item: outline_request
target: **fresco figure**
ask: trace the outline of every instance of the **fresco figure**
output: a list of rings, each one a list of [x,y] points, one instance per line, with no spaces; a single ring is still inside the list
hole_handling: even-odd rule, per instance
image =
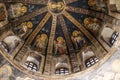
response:
[[[107,12],[106,7],[107,9],[106,2],[105,0],[89,0],[88,3],[88,4],[91,8],[91,9],[104,12],[106,13]]]
[[[4,48],[5,51],[9,53],[13,52],[13,50],[17,47],[21,40],[19,37],[15,36],[7,36],[1,43],[0,41],[0,45]]]
[[[0,7],[0,22],[3,21],[5,21],[6,17],[6,16],[5,13],[6,15],[4,8],[5,7]]]
[[[67,53],[67,49],[65,39],[64,41],[63,37],[58,37],[56,41],[54,41],[54,47],[55,49],[54,56],[58,56],[63,55]]]
[[[14,29],[15,34],[16,34],[21,38],[26,39],[31,32],[32,32],[32,28],[33,26],[32,22],[28,21],[29,22],[25,22],[15,28]]]
[[[84,21],[84,25],[87,29],[93,33],[95,34],[93,35],[97,35],[95,36],[99,35],[100,30],[102,27],[101,23],[98,19],[94,18],[85,18]]]
[[[71,36],[75,49],[75,50],[79,50],[85,43],[85,40],[81,32],[76,30],[74,32],[73,30],[72,36],[72,38]]]
[[[44,55],[45,55],[46,47],[48,42],[48,38],[47,34],[41,34],[40,36],[39,34],[34,44],[34,49],[40,53]]]
[[[10,15],[11,18],[15,18],[19,17],[23,15],[27,12],[27,7],[25,6],[21,3],[17,3],[15,4],[11,4],[10,7],[9,11]]]
[[[12,75],[12,69],[9,65],[5,65],[1,67],[0,70],[0,80],[10,80],[10,76]]]

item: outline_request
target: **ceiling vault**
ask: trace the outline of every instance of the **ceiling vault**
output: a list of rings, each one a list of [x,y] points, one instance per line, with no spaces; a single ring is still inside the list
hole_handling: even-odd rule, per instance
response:
[[[76,75],[79,76],[82,74],[95,69],[99,66],[103,64],[113,53],[116,49],[120,43],[120,35],[119,37],[120,30],[119,25],[120,27],[120,20],[111,13],[116,13],[119,18],[119,12],[114,12],[118,9],[115,9],[114,11],[115,5],[110,5],[109,1],[103,0],[47,0],[0,0],[0,60],[2,55],[7,62],[13,65],[9,67],[14,67],[26,74],[37,77],[42,78],[50,78],[50,80],[57,80],[58,78],[62,78],[61,80],[68,77]],[[0,69],[1,71],[1,67],[2,61],[0,61]],[[113,10],[110,8],[114,6]],[[1,79],[4,80],[6,79]]]

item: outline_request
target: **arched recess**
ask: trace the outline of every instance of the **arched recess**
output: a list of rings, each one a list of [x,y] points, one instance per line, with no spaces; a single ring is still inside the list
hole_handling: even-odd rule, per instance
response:
[[[40,54],[37,52],[33,51],[29,49],[27,52],[27,54],[22,61],[22,63],[21,63],[23,67],[27,68],[28,70],[33,71],[40,73],[44,72],[43,71],[44,66],[43,68],[44,64],[44,60],[45,60],[44,56]]]
[[[69,58],[67,55],[63,55],[59,57],[53,59],[53,63],[52,66],[53,64],[52,69],[53,74],[58,75],[64,75],[72,73],[71,72],[71,68]],[[60,73],[63,69],[63,73],[64,74]]]

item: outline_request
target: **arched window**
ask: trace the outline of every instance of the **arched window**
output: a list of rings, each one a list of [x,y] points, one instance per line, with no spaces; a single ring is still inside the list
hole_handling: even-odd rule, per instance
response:
[[[69,74],[69,72],[68,68],[60,67],[62,68],[57,68],[55,72],[56,75],[64,75]]]
[[[9,52],[10,51],[8,45],[3,41],[1,41],[0,44],[6,52]]]
[[[25,65],[29,70],[36,71],[38,70],[38,68],[36,64],[32,62],[28,61],[24,63],[26,64]]]
[[[116,40],[119,35],[119,33],[118,32],[114,32],[111,37],[110,40],[110,44],[113,45],[116,41]]]
[[[86,67],[90,67],[99,61],[98,58],[97,59],[94,55],[93,57],[91,57],[85,61],[85,63]]]

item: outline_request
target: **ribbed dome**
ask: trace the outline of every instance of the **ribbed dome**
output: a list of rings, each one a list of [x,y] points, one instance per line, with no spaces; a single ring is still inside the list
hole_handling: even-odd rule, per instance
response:
[[[119,44],[119,37],[120,27],[118,27],[120,24],[120,20],[117,19],[110,15],[110,10],[108,6],[109,5],[107,1],[105,0],[0,0],[0,52],[4,57],[9,62],[15,67],[26,74],[33,75],[39,77],[52,77],[50,76],[57,78],[61,77],[61,75],[70,76],[74,74],[80,74],[89,70],[92,70],[100,65],[111,56],[114,51],[115,51]]]

